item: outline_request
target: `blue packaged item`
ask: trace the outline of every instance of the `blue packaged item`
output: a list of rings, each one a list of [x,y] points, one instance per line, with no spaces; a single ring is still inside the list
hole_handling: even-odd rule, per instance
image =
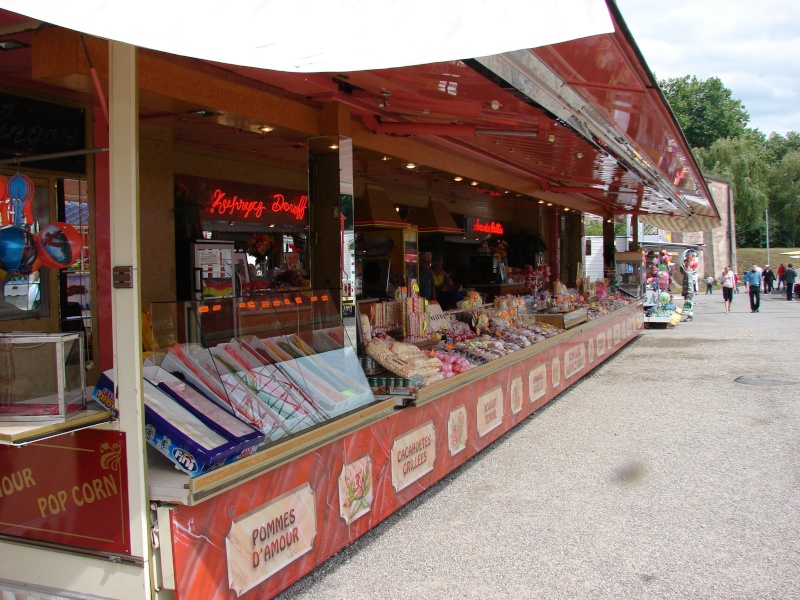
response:
[[[237,452],[239,444],[228,439],[221,433],[209,426],[187,409],[150,382],[143,381],[143,390],[145,405],[145,431],[147,442],[169,459],[181,470],[191,476],[199,475],[222,465]]]
[[[226,462],[232,462],[253,453],[264,441],[266,437],[263,432],[252,427],[215,403],[189,382],[185,382],[165,371],[146,367],[144,371],[148,380],[210,427],[218,432],[236,444],[236,451]]]

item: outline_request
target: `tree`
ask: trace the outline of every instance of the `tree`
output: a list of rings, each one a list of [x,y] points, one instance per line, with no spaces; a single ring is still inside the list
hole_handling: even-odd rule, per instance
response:
[[[706,149],[699,148],[694,151],[695,157],[703,171],[731,180],[733,184],[738,244],[742,247],[763,247],[764,229],[763,224],[769,196],[769,182],[772,169],[763,136],[759,131],[750,129],[744,132],[741,137],[733,139],[718,139]]]
[[[770,136],[766,143],[767,150],[769,154],[771,162],[777,166],[788,152],[795,151],[800,151],[800,135],[796,132],[788,132],[785,137],[773,132]]]
[[[671,78],[660,81],[659,85],[664,93],[689,143],[692,148],[708,148],[720,138],[735,138],[744,134],[750,117],[740,100],[734,99],[730,90],[724,86],[719,78],[712,77],[704,81],[692,76],[687,75],[679,78]]]
[[[770,242],[773,247],[796,247],[800,242],[800,150],[794,150],[786,153],[771,174],[769,181],[770,205]]]

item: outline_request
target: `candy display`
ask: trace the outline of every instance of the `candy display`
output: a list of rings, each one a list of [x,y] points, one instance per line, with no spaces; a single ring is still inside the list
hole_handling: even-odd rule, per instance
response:
[[[366,346],[367,354],[386,369],[405,378],[421,376],[425,386],[443,379],[440,369],[442,363],[439,359],[427,355],[415,345],[407,343],[375,338]]]

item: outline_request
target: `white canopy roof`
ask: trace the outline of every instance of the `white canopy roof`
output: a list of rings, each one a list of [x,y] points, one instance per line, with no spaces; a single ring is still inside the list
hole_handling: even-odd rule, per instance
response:
[[[486,56],[614,31],[605,1],[601,0],[435,0],[239,0],[227,3],[210,0],[183,2],[155,0],[0,0],[0,7],[42,21],[100,37],[173,54],[245,66],[292,72],[338,72],[388,68]]]

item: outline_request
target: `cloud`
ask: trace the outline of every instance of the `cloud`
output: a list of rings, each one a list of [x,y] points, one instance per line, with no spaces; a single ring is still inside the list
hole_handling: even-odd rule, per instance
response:
[[[617,0],[618,7],[648,65],[658,79],[693,75],[703,80],[717,76],[731,92],[734,98],[741,101],[750,116],[750,125],[768,135],[773,131],[784,135],[790,131],[800,132],[800,17],[800,3],[771,0],[752,2],[744,0],[690,2],[686,0],[674,0],[667,6],[647,0]]]

